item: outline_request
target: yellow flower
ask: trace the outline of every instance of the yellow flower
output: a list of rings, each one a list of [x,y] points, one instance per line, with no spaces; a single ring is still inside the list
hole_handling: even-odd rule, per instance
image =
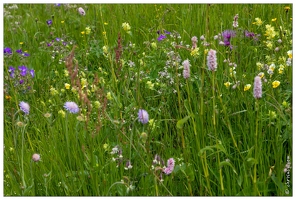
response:
[[[205,55],[207,55],[209,50],[207,49],[205,49],[204,52]]]
[[[21,45],[25,42],[21,42],[19,44]]]
[[[287,13],[290,9],[290,7],[289,6],[285,6],[284,9]]]
[[[108,46],[103,46],[103,53],[106,54],[108,53]]]
[[[62,25],[64,22],[65,21],[61,21]]]
[[[108,23],[106,22],[104,22],[104,25],[108,25]]]
[[[232,84],[230,82],[226,82],[223,84],[227,87],[225,88],[230,88],[228,87]]]
[[[259,62],[257,62],[256,65],[259,71],[260,70],[263,68],[263,64]]]
[[[50,89],[50,93],[53,97],[54,96],[58,94],[58,92],[55,88],[51,87]]]
[[[12,98],[10,95],[6,95],[5,97],[8,101],[9,100]]]
[[[65,87],[67,90],[70,89],[70,84],[66,83],[65,82]]]
[[[90,27],[86,27],[85,30],[86,31],[85,34],[90,34],[91,30]]]
[[[154,83],[150,82],[152,81],[147,81],[146,83],[149,89],[153,90],[154,88]]]
[[[199,48],[196,48],[192,50],[190,54],[191,56],[196,57],[199,55]]]
[[[292,50],[289,50],[287,53],[289,58],[292,59]]]
[[[277,18],[275,18],[271,20],[273,22],[277,20]]]
[[[261,26],[263,23],[261,19],[259,18],[255,18],[255,22],[252,23],[256,25],[258,26]]]
[[[264,77],[264,73],[262,72],[261,72],[257,75],[262,79]]]
[[[81,33],[82,35],[85,34],[85,31],[82,31]]]
[[[157,48],[157,44],[154,42],[152,42],[151,45],[152,48],[155,49]]]
[[[102,33],[105,37],[106,35],[106,31],[103,31]]]
[[[81,78],[81,83],[82,89],[86,87],[87,85],[87,79],[83,78]]]
[[[244,91],[246,91],[250,89],[251,88],[251,84],[246,84],[244,87]]]
[[[74,87],[73,86],[71,90],[75,95],[77,93],[77,89]]]
[[[272,87],[275,88],[276,88],[280,85],[280,81],[273,81],[272,83]]]
[[[267,41],[266,44],[266,46],[270,49],[272,49],[273,45],[271,41]]]
[[[129,32],[131,28],[129,24],[129,23],[124,22],[122,25],[122,28],[127,32]]]

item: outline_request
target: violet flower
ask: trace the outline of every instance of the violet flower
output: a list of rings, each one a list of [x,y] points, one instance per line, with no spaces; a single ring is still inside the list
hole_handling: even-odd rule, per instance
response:
[[[139,109],[138,116],[139,123],[140,122],[143,124],[145,124],[149,122],[149,116],[147,111],[142,109]]]
[[[262,82],[260,77],[258,76],[257,75],[254,79],[254,85],[253,94],[254,98],[258,99],[261,98],[262,98]]]

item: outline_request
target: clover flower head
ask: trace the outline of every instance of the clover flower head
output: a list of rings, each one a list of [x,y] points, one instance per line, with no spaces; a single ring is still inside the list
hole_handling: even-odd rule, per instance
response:
[[[73,113],[74,114],[79,112],[79,108],[77,104],[74,102],[67,102],[64,104],[64,108],[71,113]]]
[[[38,162],[40,159],[40,155],[36,153],[32,155],[32,159],[34,162]]]

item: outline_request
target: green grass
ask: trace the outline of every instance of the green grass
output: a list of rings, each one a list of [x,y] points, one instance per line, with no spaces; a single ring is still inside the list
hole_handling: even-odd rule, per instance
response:
[[[12,4],[4,4],[4,46],[12,49],[13,55],[4,54],[4,92],[4,175],[4,196],[292,196],[291,167],[285,174],[284,169],[292,158],[292,65],[285,63],[289,57],[288,51],[292,49],[292,5],[286,4],[134,4],[89,4],[83,5],[19,4],[17,9],[11,9]],[[35,70],[34,79],[29,74],[24,84],[19,84],[20,76],[10,77],[9,66],[17,68],[22,65]],[[236,30],[236,36],[231,39],[232,49],[219,43],[214,37],[225,30]],[[262,98],[255,99],[253,95],[254,79],[261,72],[265,73],[262,79]],[[207,56],[210,49],[217,51],[217,70],[213,72],[207,68]],[[80,107],[79,113],[73,115],[62,106],[68,101],[73,101]],[[174,172],[168,175],[161,173],[169,158],[175,158]],[[138,121],[139,108],[148,111],[150,121],[146,125]],[[199,56],[191,56],[192,36],[198,37]],[[183,79],[182,61],[190,60],[190,78]],[[30,113],[26,116],[19,105],[22,100],[30,105]],[[266,32],[269,23],[277,34],[268,39]],[[245,30],[255,33],[259,37],[257,41],[244,35]],[[157,30],[164,34],[164,30],[169,31],[164,40],[158,41]],[[14,51],[20,48],[31,55],[25,58]],[[41,156],[40,162],[34,162],[31,157],[35,152]],[[238,14],[239,27],[233,28],[233,17]],[[156,154],[163,160],[152,168]],[[130,34],[121,27],[124,22],[130,25]],[[254,24],[256,17],[263,21],[261,27]],[[77,10],[81,6],[87,14],[83,17]],[[132,169],[125,170],[127,161],[131,161]],[[273,88],[273,81],[280,81],[280,86]],[[116,146],[121,153],[111,153]],[[52,20],[52,25],[47,25],[46,20]],[[250,90],[245,90],[247,84],[251,85]],[[92,29],[88,34],[86,27]],[[202,34],[206,40],[201,40]]]

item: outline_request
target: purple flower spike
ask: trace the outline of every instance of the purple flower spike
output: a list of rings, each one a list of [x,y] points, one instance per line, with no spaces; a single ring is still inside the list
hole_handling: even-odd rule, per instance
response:
[[[27,57],[31,55],[25,52],[24,54],[23,52],[23,56]]]
[[[142,122],[140,123],[145,124],[149,122],[149,116],[146,110],[140,109],[139,108],[138,116],[139,122]]]

